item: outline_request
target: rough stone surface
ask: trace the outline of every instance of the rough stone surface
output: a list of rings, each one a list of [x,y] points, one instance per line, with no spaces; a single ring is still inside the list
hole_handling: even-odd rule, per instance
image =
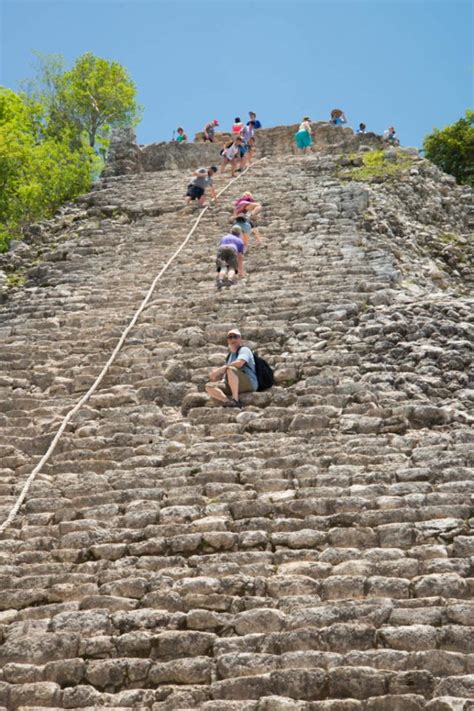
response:
[[[469,290],[471,193],[413,154],[411,167],[395,177],[364,183],[343,176],[357,149],[352,131],[316,124],[317,153],[302,157],[292,156],[292,127],[277,127],[261,133],[259,152],[272,158],[258,163],[205,214],[192,241],[165,275],[98,391],[70,422],[54,454],[32,486],[18,517],[0,539],[0,708],[120,708],[171,711],[472,711],[474,657],[472,554],[473,405],[472,356],[474,304]],[[4,520],[29,473],[47,448],[63,416],[91,386],[157,272],[189,231],[196,213],[181,200],[191,171],[215,145],[136,147],[132,133],[113,143],[109,176],[51,220],[29,227],[24,241],[0,258],[1,274],[23,274],[26,286],[13,289],[0,277],[0,520]],[[204,390],[209,368],[224,360],[226,329],[236,325],[279,374],[273,390],[245,396],[243,413],[211,405]],[[231,201],[247,189],[264,205],[258,220],[265,245],[250,244],[245,282],[215,294],[212,269],[217,237],[231,225]]]

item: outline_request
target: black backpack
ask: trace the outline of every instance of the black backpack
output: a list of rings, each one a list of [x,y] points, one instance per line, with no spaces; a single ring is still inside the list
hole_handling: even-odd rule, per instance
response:
[[[257,353],[253,352],[256,373],[258,384],[257,391],[262,391],[271,388],[275,384],[273,370],[266,360],[260,357]],[[238,357],[239,348],[236,353]],[[228,355],[226,361],[228,361],[229,357]]]

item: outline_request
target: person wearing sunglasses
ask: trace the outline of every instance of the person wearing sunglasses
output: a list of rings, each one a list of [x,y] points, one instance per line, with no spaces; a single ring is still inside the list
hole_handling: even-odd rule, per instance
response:
[[[227,335],[227,340],[229,352],[224,365],[211,371],[209,377],[212,382],[206,385],[206,390],[209,396],[220,403],[225,407],[242,409],[243,405],[240,399],[240,393],[257,391],[258,384],[253,353],[248,347],[241,345],[241,332],[236,328],[232,328]]]

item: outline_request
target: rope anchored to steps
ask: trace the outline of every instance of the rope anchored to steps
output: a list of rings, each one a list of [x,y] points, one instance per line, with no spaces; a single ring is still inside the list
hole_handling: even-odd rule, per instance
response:
[[[97,389],[116,358],[130,332],[133,328],[141,314],[148,304],[158,282],[184,248],[197,228],[203,216],[207,211],[210,205],[206,205],[197,218],[193,226],[181,244],[155,277],[146,295],[129,323],[126,327],[108,360],[92,385],[86,393],[66,415],[62,421],[58,430],[47,450],[26,480],[18,497],[7,517],[0,525],[0,535],[14,521],[22,505],[33,482],[52,455],[63,433],[71,419],[90,398]],[[266,158],[261,158],[235,177],[217,193],[217,197],[221,196],[232,184],[238,180],[254,166]]]

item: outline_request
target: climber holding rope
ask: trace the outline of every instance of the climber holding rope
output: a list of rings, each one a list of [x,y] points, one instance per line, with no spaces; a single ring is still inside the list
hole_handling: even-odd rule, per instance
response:
[[[213,200],[217,202],[217,197],[213,182],[213,177],[218,170],[217,166],[211,166],[208,168],[200,168],[194,172],[194,176],[187,188],[186,197],[187,204],[189,205],[191,201],[197,200],[198,206],[203,206],[205,203],[205,193],[207,188],[210,189]]]

